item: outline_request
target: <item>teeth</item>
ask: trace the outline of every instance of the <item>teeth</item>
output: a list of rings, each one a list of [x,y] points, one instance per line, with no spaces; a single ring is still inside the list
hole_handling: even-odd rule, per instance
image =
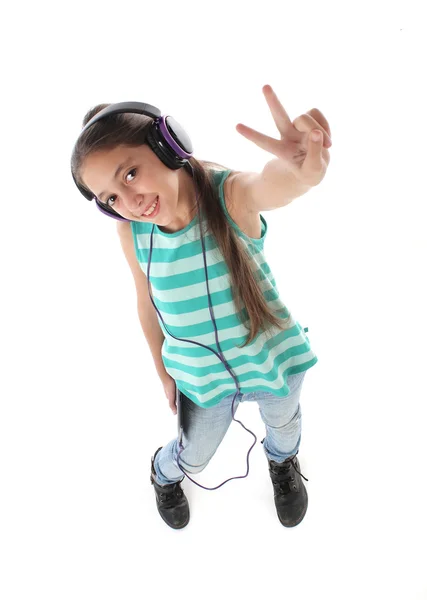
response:
[[[153,213],[157,205],[158,200],[156,197],[156,199],[148,210],[144,213],[144,216],[148,216]]]

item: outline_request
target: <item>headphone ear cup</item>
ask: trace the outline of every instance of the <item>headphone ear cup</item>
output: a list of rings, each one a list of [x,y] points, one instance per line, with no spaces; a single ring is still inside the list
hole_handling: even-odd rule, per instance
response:
[[[158,130],[154,121],[149,129],[146,140],[149,146],[161,161],[169,168],[173,170],[177,170],[183,167],[188,162],[177,157],[169,147],[161,134]]]

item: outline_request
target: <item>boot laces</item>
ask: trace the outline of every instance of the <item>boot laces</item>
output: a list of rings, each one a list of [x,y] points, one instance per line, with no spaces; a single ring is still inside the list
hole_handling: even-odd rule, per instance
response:
[[[282,492],[287,492],[291,491],[291,485],[294,481],[294,478],[289,472],[291,464],[295,470],[303,479],[308,480],[298,469],[296,463],[296,455],[295,455],[285,460],[283,463],[279,463],[278,462],[279,466],[274,468],[275,474],[279,474],[278,470],[284,469],[288,476],[287,476],[280,472],[280,480],[275,481],[274,484],[277,485]]]
[[[183,494],[183,492],[178,483],[174,484],[173,483],[171,489],[164,492],[159,492],[159,499],[162,504],[164,504],[168,502],[169,501],[173,501],[175,498],[178,499],[182,498]]]
[[[292,456],[289,462],[291,462],[296,472],[307,481],[308,481],[308,479],[304,477],[304,476],[298,469],[296,465],[296,460],[295,462],[296,454],[293,458]]]

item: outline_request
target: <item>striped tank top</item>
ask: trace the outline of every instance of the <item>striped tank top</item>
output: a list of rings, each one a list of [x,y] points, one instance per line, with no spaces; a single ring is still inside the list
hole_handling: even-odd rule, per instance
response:
[[[157,319],[165,337],[162,347],[162,358],[166,371],[174,379],[179,390],[200,407],[210,407],[219,403],[224,397],[237,392],[235,381],[221,360],[210,350],[199,345],[203,344],[220,355],[209,307],[199,222],[197,213],[193,220],[179,232],[166,233],[154,225],[150,273],[152,298],[165,323],[166,329],[157,313]],[[212,234],[204,235],[210,296],[218,334],[219,346],[226,361],[238,382],[241,394],[263,391],[279,397],[289,395],[287,377],[306,370],[315,365],[318,359],[312,350],[306,332],[291,314],[280,298],[273,274],[265,258],[263,249],[268,225],[260,214],[262,229],[260,239],[249,238],[230,217],[224,200],[224,182],[231,171],[212,171],[213,181],[217,188],[220,204],[229,222],[258,266],[254,273],[268,305],[281,318],[291,317],[287,330],[282,330],[271,325],[256,335],[252,342],[243,348],[238,348],[247,340],[248,330],[239,319],[232,295],[230,272]],[[146,276],[153,224],[130,221],[137,260]]]

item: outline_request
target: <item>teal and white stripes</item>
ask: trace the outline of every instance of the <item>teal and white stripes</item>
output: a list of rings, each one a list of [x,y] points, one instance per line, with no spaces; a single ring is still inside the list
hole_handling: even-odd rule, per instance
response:
[[[210,315],[198,216],[185,229],[174,233],[165,233],[154,225],[153,244],[150,271],[150,279],[153,299],[169,331],[181,341],[169,335],[160,318],[158,320],[165,336],[162,352],[165,369],[175,380],[179,389],[199,406],[209,407],[218,403],[223,397],[237,391],[234,381],[222,362],[213,352],[184,340],[191,340],[212,348],[219,354],[216,344],[215,331]],[[263,249],[268,225],[261,214],[262,231],[260,239],[250,238],[243,233],[229,215],[224,201],[223,184],[230,171],[213,172],[221,203],[228,220],[255,261],[254,267],[262,291],[269,305],[282,317],[291,316],[290,329],[283,331],[275,328],[261,333],[245,348],[237,348],[247,339],[248,331],[238,318],[231,294],[229,270],[212,235],[204,237],[211,300],[221,350],[239,383],[240,391],[246,393],[261,390],[285,397],[289,392],[286,382],[287,376],[308,369],[318,361],[303,329],[294,319],[280,299],[272,272],[265,259]],[[136,256],[146,276],[152,226],[148,223],[131,222]]]

